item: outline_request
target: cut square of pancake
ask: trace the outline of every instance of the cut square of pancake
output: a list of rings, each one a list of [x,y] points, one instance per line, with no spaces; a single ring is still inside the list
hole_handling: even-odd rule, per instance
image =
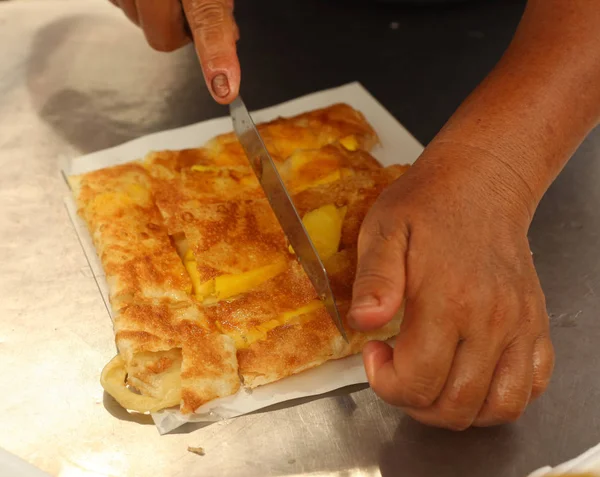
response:
[[[277,327],[269,331],[263,339],[254,342],[246,348],[238,349],[238,358],[239,372],[243,380],[244,387],[251,389],[318,366],[333,359],[340,359],[360,352],[365,344],[372,340],[385,341],[397,335],[400,329],[402,313],[398,313],[393,320],[380,329],[364,333],[353,332],[344,320],[344,326],[349,338],[349,344],[344,341],[331,318],[324,309],[321,308],[291,323]],[[345,317],[349,308],[349,302],[337,302],[341,314]]]
[[[258,373],[264,377],[254,385],[262,384],[291,375],[337,356],[344,351],[344,342],[302,268],[296,261],[291,261],[284,272],[247,291],[236,299],[229,301],[222,301],[204,308],[207,318],[225,334],[231,337],[236,344],[240,366],[239,371],[245,386],[253,387],[253,376]],[[294,356],[293,362],[282,363],[279,353],[264,355],[261,342],[268,341],[272,345],[277,339],[280,329],[287,329],[286,335],[289,339],[290,354]],[[250,360],[247,356],[253,356],[260,360],[260,365]],[[270,376],[270,380],[265,380],[264,376]]]
[[[371,333],[357,333],[349,328],[344,318],[344,324],[349,336],[349,344],[344,341],[330,316],[317,296],[308,278],[299,264],[293,261],[283,273],[246,292],[236,300],[221,302],[203,308],[208,320],[212,322],[225,334],[232,338],[237,348],[239,370],[244,386],[250,388],[269,383],[319,365],[331,359],[338,359],[360,351],[368,339],[386,340],[398,333],[400,322],[400,316],[384,327]],[[350,303],[352,281],[354,277],[356,251],[343,250],[328,260],[331,265],[330,278],[341,316],[345,317]]]
[[[335,104],[329,107],[302,114],[290,119],[280,118],[258,126],[259,132],[267,148],[277,162],[287,159],[297,149],[318,149],[328,144],[340,141],[349,149],[354,150],[359,149],[370,151],[378,141],[377,135],[360,112],[345,104]]]
[[[232,297],[282,272],[290,261],[295,260],[287,247],[287,240],[267,200],[260,199],[252,201],[229,202],[218,204],[208,204],[200,209],[190,209],[186,214],[183,229],[189,250],[187,250],[184,258],[194,286],[194,294],[201,303],[213,298],[220,300]]]
[[[339,208],[346,208],[341,233],[340,249],[354,248],[358,242],[358,235],[363,221],[367,213],[383,190],[408,170],[407,166],[394,166],[372,170],[358,172],[345,179],[302,191],[293,195],[293,201],[301,217],[325,204],[332,204]]]
[[[194,166],[190,169],[185,169],[172,178],[168,179],[153,177],[151,182],[154,198],[170,234],[175,235],[183,232],[184,224],[189,218],[189,213],[201,208],[206,204],[211,204],[265,197],[253,171],[250,167],[240,167],[231,168],[212,166]],[[149,173],[153,173],[154,169],[150,168]]]
[[[333,143],[318,149],[298,149],[282,163],[277,167],[288,191],[292,194],[347,178],[357,172],[372,171],[381,169],[381,165],[368,153],[361,150],[355,151],[348,149],[340,143]]]
[[[102,374],[102,385],[124,407],[142,412],[155,411],[166,407],[179,406],[183,413],[191,413],[206,402],[236,393],[240,386],[235,345],[232,339],[217,331],[204,317],[196,305],[191,302],[171,302],[164,300],[154,300],[147,303],[131,305],[121,310],[114,320],[116,341],[119,353],[105,368]]]
[[[264,193],[252,169],[248,166],[235,166],[229,167],[214,165],[195,165],[180,170],[167,178],[151,164],[147,166],[151,179],[151,187],[157,205],[164,219],[170,234],[174,235],[183,232],[185,217],[205,204],[217,203],[264,198]],[[352,151],[338,143],[327,145],[319,149],[299,149],[278,166],[282,179],[292,194],[349,177],[356,172],[379,170],[382,166],[369,154],[364,151]]]
[[[84,218],[104,269],[109,287],[111,304],[115,312],[123,306],[134,301],[156,298],[166,298],[176,300],[188,300],[192,285],[183,265],[174,248],[159,211],[155,204],[150,190],[147,172],[138,164],[132,163],[69,178],[80,214]]]

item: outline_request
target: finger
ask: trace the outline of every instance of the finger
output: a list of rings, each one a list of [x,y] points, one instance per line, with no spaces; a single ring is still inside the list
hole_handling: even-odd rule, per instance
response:
[[[505,349],[497,365],[487,398],[473,425],[480,427],[491,426],[514,421],[520,417],[528,404],[532,390],[533,374],[533,344],[530,340],[522,339],[516,341]]]
[[[223,104],[227,104],[234,100],[238,94],[241,74],[236,49],[236,40],[235,25],[232,12],[232,2],[228,0],[183,0],[184,8],[191,29],[206,82],[211,93],[216,101]]]
[[[183,46],[191,41],[185,33],[183,12],[179,0],[137,0],[137,7],[139,23],[143,30],[146,37],[147,41],[151,47],[159,51],[172,51]]]
[[[552,343],[548,334],[544,334],[537,339],[534,345],[533,360],[533,367],[532,390],[530,400],[534,400],[538,397],[545,391],[549,384],[554,367],[555,359],[554,349]]]
[[[372,388],[384,401],[399,407],[424,408],[431,406],[435,401],[444,387],[453,362],[453,358],[459,341],[459,334],[453,323],[444,316],[430,314],[431,307],[422,306],[418,308],[409,302],[406,308],[406,315],[392,354],[384,349],[382,343],[370,343],[363,349],[363,356],[368,378]]]
[[[136,0],[118,0],[118,5],[129,19],[131,21],[137,25],[139,25],[139,21],[136,3]]]
[[[404,410],[412,417],[426,424],[456,430],[464,430],[471,426],[483,405],[489,389],[496,364],[500,354],[500,346],[478,336],[474,336],[470,339],[466,339],[459,344],[448,379],[438,400],[430,407],[426,409],[409,408]]]
[[[358,258],[356,278],[353,287],[353,296],[348,318],[350,324],[356,329],[365,331],[379,328],[391,320],[401,306],[404,297],[405,279],[405,258],[408,242],[408,232],[404,223],[400,222],[383,202],[377,202],[362,224],[358,240]]]
[[[240,37],[239,27],[238,26],[236,22],[234,20],[234,37],[236,42],[239,41]]]
[[[239,28],[234,17],[234,33],[235,41],[237,42],[240,38]],[[231,12],[231,13],[233,17],[234,9],[234,0],[227,0],[227,4]]]

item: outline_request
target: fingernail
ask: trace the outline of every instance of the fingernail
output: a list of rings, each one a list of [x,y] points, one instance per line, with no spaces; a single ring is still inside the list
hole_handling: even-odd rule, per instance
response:
[[[379,307],[380,303],[379,299],[372,295],[361,296],[357,297],[352,300],[352,305],[351,310],[357,310],[370,309]]]
[[[380,306],[380,301],[375,297],[371,295],[368,295],[354,298],[352,302],[351,307],[347,316],[347,321],[349,325],[352,329],[358,330],[361,328],[356,318],[356,314],[361,314],[361,312],[367,311],[375,309]]]
[[[230,89],[227,77],[225,74],[219,74],[214,77],[211,83],[212,90],[217,97],[222,98],[226,97],[230,93]]]

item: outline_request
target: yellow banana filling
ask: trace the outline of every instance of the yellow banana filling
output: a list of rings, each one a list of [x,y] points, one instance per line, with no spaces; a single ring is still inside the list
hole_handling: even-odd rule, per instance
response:
[[[357,138],[353,135],[349,135],[339,140],[340,144],[345,148],[350,151],[355,151],[359,148],[359,144]]]
[[[284,259],[279,260],[274,263],[238,274],[225,274],[208,281],[201,282],[201,278],[197,268],[195,257],[191,249],[184,255],[184,264],[192,282],[193,293],[196,298],[206,304],[209,304],[228,299],[247,292],[259,286],[263,283],[273,278],[281,273],[285,270],[287,263]]]
[[[297,309],[286,312],[276,318],[263,323],[244,332],[233,330],[226,330],[218,321],[216,324],[221,333],[226,334],[234,340],[237,350],[247,348],[254,343],[266,339],[268,332],[278,327],[285,325],[299,325],[314,318],[311,313],[323,307],[323,303],[319,300],[314,300]]]
[[[332,256],[338,251],[341,237],[343,222],[347,211],[347,207],[336,208],[334,204],[328,204],[305,214],[302,220],[307,232],[321,259],[326,260]],[[289,252],[294,253],[293,249],[290,245]]]

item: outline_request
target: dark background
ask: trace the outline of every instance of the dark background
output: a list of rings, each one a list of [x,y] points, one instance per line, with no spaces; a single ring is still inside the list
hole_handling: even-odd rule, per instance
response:
[[[381,102],[423,143],[429,142],[461,102],[495,65],[508,45],[524,9],[525,1],[509,0],[485,0],[443,4],[415,5],[376,2],[365,0],[263,0],[259,1],[237,1],[236,17],[241,33],[239,52],[242,69],[242,93],[250,108],[263,107],[318,90],[358,80]]]

